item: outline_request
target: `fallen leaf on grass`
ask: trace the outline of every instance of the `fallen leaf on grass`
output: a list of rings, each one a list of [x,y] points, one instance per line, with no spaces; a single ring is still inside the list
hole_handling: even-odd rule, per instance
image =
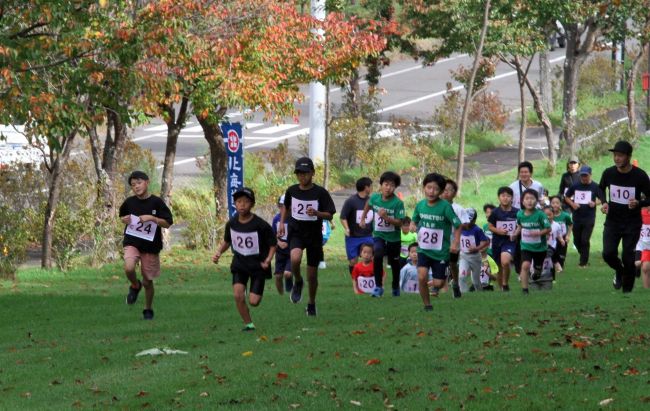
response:
[[[484,387],[483,390],[484,393],[492,393],[493,391],[491,387]]]
[[[296,403],[292,404],[290,404],[290,407],[294,409],[296,409],[302,406],[300,405],[302,404]]]
[[[207,392],[201,392],[200,395],[200,397],[208,397],[209,395],[209,393]]]
[[[361,335],[366,333],[365,331],[361,330],[355,330],[350,333],[353,335]]]
[[[61,382],[57,380],[53,380],[54,381],[50,382],[50,385],[58,385],[62,384]]]
[[[615,400],[612,398],[608,398],[599,402],[599,405],[602,406],[606,406],[612,403]]]
[[[361,402],[353,400],[350,400],[350,404],[357,406],[361,406]]]
[[[382,362],[378,359],[371,359],[366,362],[366,363],[367,366],[379,364]]]
[[[136,397],[143,397],[148,395],[148,392],[144,391],[140,390],[142,391],[139,391],[136,395]]]
[[[176,391],[176,394],[181,394],[185,392],[186,391],[185,389],[181,389],[181,390]]]
[[[433,393],[429,393],[427,396],[429,400],[434,401],[438,400],[438,395]]]
[[[25,392],[21,394],[21,397],[26,398],[31,398],[31,392]]]
[[[280,373],[276,373],[278,374],[276,375],[278,379],[284,379],[288,378],[288,374],[283,372],[278,372]]]
[[[257,340],[259,342],[264,342],[268,341],[268,337],[264,335],[260,336]]]
[[[418,337],[422,337],[426,336],[426,333],[423,331],[421,331],[417,333],[416,336]]]
[[[247,357],[249,357],[253,355],[253,351],[247,351],[242,353],[242,356]]]
[[[639,370],[633,367],[629,368],[623,373],[623,375],[628,376],[635,375],[639,375]]]

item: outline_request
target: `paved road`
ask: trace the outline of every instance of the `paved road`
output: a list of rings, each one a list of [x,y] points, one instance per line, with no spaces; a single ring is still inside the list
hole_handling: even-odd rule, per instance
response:
[[[403,117],[409,119],[419,119],[423,122],[428,122],[436,106],[441,103],[449,81],[456,90],[462,87],[451,79],[450,71],[462,65],[469,67],[473,61],[466,55],[455,55],[432,66],[423,67],[420,63],[409,60],[396,61],[384,70],[379,86],[385,90],[380,98],[381,102],[378,112],[382,120],[387,121],[394,117]],[[245,115],[239,112],[228,113],[231,120],[243,122],[245,128],[244,135],[245,149],[251,151],[272,148],[280,142],[288,140],[290,148],[295,150],[299,149],[299,137],[308,135],[308,95],[305,101],[297,106],[301,113],[297,123],[290,121],[278,124],[263,122],[263,113],[249,113]],[[181,180],[198,174],[195,158],[205,154],[208,148],[196,119],[192,119],[180,135],[175,166],[175,177]],[[515,79],[517,74],[505,64],[500,64],[494,77],[490,84],[489,89],[498,93],[508,109],[517,112],[519,108],[519,94]],[[151,149],[157,159],[163,160],[165,149],[166,127],[159,119],[150,124],[134,130],[134,141],[143,147]],[[339,87],[330,90],[330,100],[334,107],[340,105],[342,93]],[[550,54],[551,62],[556,65],[561,64],[564,59],[564,49],[559,49]],[[538,79],[538,67],[535,60],[530,74],[534,82]],[[300,88],[307,94],[307,86]]]

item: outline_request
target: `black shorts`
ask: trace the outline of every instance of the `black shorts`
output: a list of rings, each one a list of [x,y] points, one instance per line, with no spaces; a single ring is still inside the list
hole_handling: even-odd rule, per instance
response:
[[[535,252],[525,250],[521,250],[521,263],[527,261],[532,263],[535,269],[541,269],[543,265],[545,259],[547,255],[547,251]]]
[[[242,284],[246,287],[250,278],[249,293],[253,293],[262,296],[264,291],[266,273],[262,271],[251,273],[236,270],[232,270],[232,284]]]
[[[322,242],[322,238],[317,238],[313,240],[309,239],[306,239],[296,235],[290,236],[289,245],[289,249],[292,250],[298,248],[302,250],[306,250],[307,254],[307,266],[314,267],[318,267],[319,263],[324,260],[323,246]]]
[[[285,253],[276,252],[275,257],[275,267],[274,274],[279,275],[285,272],[291,272],[291,265],[290,254],[288,251]]]
[[[447,276],[446,273],[448,265],[447,263],[434,259],[428,256],[423,253],[418,253],[417,268],[423,267],[431,271],[432,278],[438,280],[445,280]]]
[[[459,252],[455,253],[450,252],[449,255],[450,255],[449,262],[452,264],[457,264],[459,260]]]

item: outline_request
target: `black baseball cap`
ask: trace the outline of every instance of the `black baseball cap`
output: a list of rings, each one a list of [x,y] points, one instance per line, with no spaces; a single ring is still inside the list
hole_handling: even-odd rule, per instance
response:
[[[239,189],[233,194],[233,198],[235,201],[240,197],[245,196],[251,200],[254,205],[255,201],[255,195],[252,189],[245,187],[243,187]]]
[[[145,172],[137,170],[135,171],[134,171],[129,175],[128,180],[129,185],[130,185],[132,180],[134,179],[138,179],[148,181],[149,179],[148,175]]]
[[[630,143],[626,141],[621,140],[617,142],[616,143],[612,149],[609,149],[610,152],[616,152],[624,154],[631,156],[633,152],[633,147]]]
[[[294,172],[307,172],[314,171],[314,165],[311,159],[307,157],[301,157],[296,161],[295,168]]]

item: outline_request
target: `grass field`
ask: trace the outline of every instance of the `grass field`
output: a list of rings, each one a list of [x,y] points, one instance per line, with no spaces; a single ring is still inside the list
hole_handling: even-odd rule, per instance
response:
[[[514,279],[511,293],[494,292],[470,293],[455,301],[446,293],[433,301],[434,312],[425,313],[418,295],[374,299],[353,294],[344,258],[341,231],[336,230],[326,248],[328,268],[321,271],[317,319],[304,316],[305,301],[294,306],[268,282],[262,306],[251,310],[258,332],[244,333],[232,299],[227,261],[216,267],[209,262],[210,254],[175,249],[163,255],[163,276],[157,283],[154,321],[141,321],[142,299],[133,307],[123,304],[127,287],[120,265],[62,273],[28,269],[19,271],[16,282],[0,281],[0,410],[31,409],[333,409],[529,409],[642,409],[650,407],[650,291],[639,287],[625,297],[611,287],[612,273],[599,256],[601,229],[594,234],[591,269],[578,271],[576,250],[570,250],[566,268],[551,291],[522,296]],[[498,186],[515,180],[513,172],[484,179],[479,195],[465,195],[462,204],[478,206],[492,197]],[[136,353],[153,347],[183,350],[189,354],[135,358]],[[650,159],[650,148],[644,141],[635,158]],[[596,177],[611,160],[593,165]],[[556,176],[550,188],[556,191]]]

